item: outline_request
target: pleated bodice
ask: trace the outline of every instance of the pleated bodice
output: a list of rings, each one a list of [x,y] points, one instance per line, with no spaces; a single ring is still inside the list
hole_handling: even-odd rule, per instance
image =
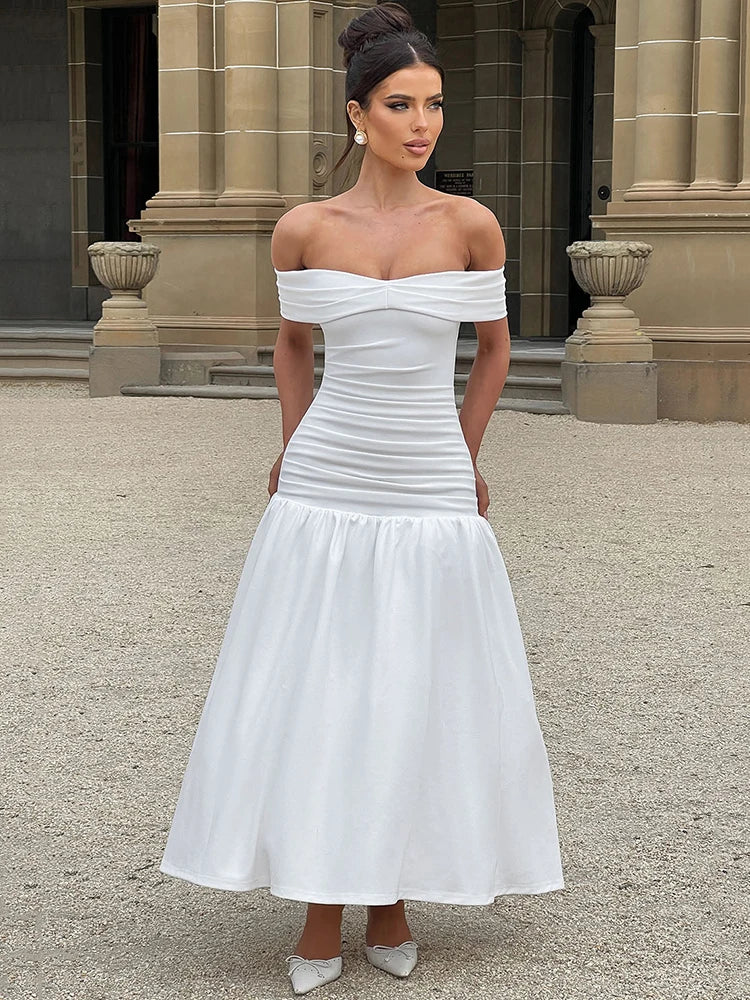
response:
[[[320,324],[325,338],[325,365],[320,388],[287,444],[278,483],[278,495],[309,504],[370,514],[478,514],[473,468],[458,418],[454,395],[455,353],[460,322],[492,320],[506,316],[504,268],[486,271],[445,271],[388,280],[328,269],[276,272],[282,317],[294,321]]]

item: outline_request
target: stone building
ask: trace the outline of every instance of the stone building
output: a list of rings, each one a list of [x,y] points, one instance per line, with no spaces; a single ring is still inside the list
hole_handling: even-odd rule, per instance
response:
[[[304,200],[329,197],[352,182],[352,170],[325,179],[345,140],[344,77],[336,35],[366,3],[289,0],[162,0],[157,5],[119,0],[4,0],[0,14],[5,98],[0,109],[0,166],[6,234],[0,278],[0,318],[97,319],[106,293],[91,270],[86,247],[100,239],[139,239],[161,247],[159,272],[144,293],[161,346],[227,345],[251,359],[257,346],[273,343],[279,320],[269,245],[274,223],[287,208]],[[493,2],[406,0],[419,27],[435,40],[446,70],[445,129],[421,179],[439,189],[472,195],[495,211],[506,236],[509,319],[514,337],[567,339],[589,301],[572,277],[566,246],[580,239],[641,240],[654,246],[645,281],[629,298],[658,373],[658,417],[750,421],[750,50],[749,0],[497,0]]]

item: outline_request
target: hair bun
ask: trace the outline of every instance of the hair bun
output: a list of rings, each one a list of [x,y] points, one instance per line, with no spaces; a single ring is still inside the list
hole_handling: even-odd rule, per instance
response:
[[[344,67],[348,68],[353,56],[358,52],[376,43],[383,37],[414,30],[414,22],[408,10],[398,3],[384,0],[384,2],[376,4],[351,21],[339,35],[337,41],[344,51]]]

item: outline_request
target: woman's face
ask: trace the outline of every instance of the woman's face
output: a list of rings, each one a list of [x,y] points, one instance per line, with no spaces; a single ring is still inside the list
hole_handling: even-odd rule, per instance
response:
[[[374,155],[399,169],[420,170],[425,164],[443,127],[442,95],[440,73],[432,67],[419,63],[399,70],[390,75],[370,92],[370,107],[364,112],[356,101],[347,102],[347,111],[355,125],[367,134],[366,155]]]

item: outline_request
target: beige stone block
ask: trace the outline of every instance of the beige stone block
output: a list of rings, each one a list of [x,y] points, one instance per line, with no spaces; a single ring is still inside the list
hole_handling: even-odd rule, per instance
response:
[[[693,41],[695,24],[695,0],[670,0],[670,3],[639,3],[638,39],[640,42],[667,39],[685,39]]]
[[[639,224],[637,239],[643,239],[655,247],[649,265],[649,279],[628,298],[628,304],[640,318],[643,329],[653,338],[652,327],[674,336],[686,334],[682,339],[690,339],[690,331],[730,329],[738,332],[738,338],[750,339],[750,284],[742,277],[750,273],[750,242],[744,228],[728,233],[720,218],[713,223],[718,231],[688,232],[698,227],[687,222],[669,231],[669,220],[655,224],[653,218]],[[613,217],[606,227],[607,239],[625,240],[634,239],[632,228],[618,225]],[[694,339],[721,339],[719,334],[704,335],[697,331]],[[679,295],[664,295],[664,289],[679,288]]]
[[[700,7],[701,29],[701,36],[716,38],[730,38],[739,39],[740,18],[743,6],[741,0],[713,0],[709,3],[702,3]]]
[[[332,104],[333,92],[332,79],[333,73],[328,69],[317,68],[312,71],[312,89],[313,101],[312,105],[313,117],[313,127],[317,132],[331,131],[333,122],[332,117]]]
[[[179,69],[184,67],[193,68],[200,67],[213,69],[214,52],[213,47],[213,9],[206,5],[190,4],[182,6],[166,4],[161,6],[159,18],[159,65],[161,69]]]
[[[87,248],[93,242],[103,237],[100,232],[90,231],[86,232],[72,232],[71,237],[71,247],[72,285],[87,286],[99,283],[92,270]]]
[[[160,190],[165,191],[190,192],[215,190],[215,149],[212,136],[190,135],[163,135],[160,140]]]
[[[252,128],[272,131],[276,129],[277,83],[277,70],[272,68],[251,67],[253,68],[226,69],[227,117],[227,131],[237,128]]]
[[[638,45],[639,0],[618,0],[617,5],[615,26],[616,30],[616,46]]]
[[[279,162],[279,189],[284,195],[288,193],[294,195],[305,194],[309,195],[312,191],[312,144],[310,135],[288,134],[280,134],[278,138]]]
[[[636,112],[636,90],[638,53],[636,49],[617,51],[616,60],[613,112],[615,118],[625,118],[634,117]]]
[[[690,159],[689,154],[692,135],[692,117],[672,117],[670,118],[642,118],[637,123],[634,159],[634,177],[638,183],[654,186],[662,186],[668,189],[689,183],[691,179]]]
[[[159,113],[161,129],[165,132],[200,132],[213,133],[215,129],[215,112],[214,75],[196,71],[185,70],[161,74],[159,88]]]
[[[227,133],[225,139],[225,169],[227,193],[247,191],[274,192],[277,188],[277,135],[272,132],[258,132]],[[282,136],[278,136],[278,147],[280,156]]]
[[[312,13],[310,3],[279,3],[277,7],[278,11],[278,30],[279,34],[278,45],[279,60],[278,65],[282,67],[312,66],[311,23]]]
[[[453,135],[444,131],[440,138],[435,155],[437,169],[471,169],[474,162],[473,143],[473,132]]]
[[[699,422],[723,421],[750,422],[750,361],[681,361],[659,360],[658,364],[658,395],[659,415],[660,419],[687,420]]]
[[[564,361],[561,365],[563,403],[580,420],[599,423],[642,424],[654,423],[657,419],[657,365],[652,362],[609,363],[589,364]]]
[[[333,40],[331,36],[331,26],[332,22],[330,6],[314,4],[312,8],[312,64],[317,68],[329,69],[333,63]]]
[[[146,347],[96,346],[91,349],[89,356],[89,397],[119,396],[122,386],[143,385],[158,385],[160,381],[160,363],[161,353],[158,346]]]
[[[638,114],[660,115],[669,112],[689,115],[692,111],[693,46],[679,41],[666,41],[640,46],[638,56]]]
[[[288,68],[278,72],[278,127],[280,131],[291,130],[307,130],[311,128],[311,83],[312,71],[308,69],[294,69]]]
[[[225,58],[227,67],[237,65],[276,66],[276,3],[234,3],[225,9]]]
[[[723,40],[702,38],[699,44],[698,63],[699,67],[698,110],[719,111],[737,114],[739,107],[737,45]]]
[[[445,72],[444,93],[447,101],[455,102],[453,101],[473,100],[474,94],[474,76],[475,72],[473,68],[463,68],[461,69],[447,69]],[[476,68],[478,73],[480,68]]]
[[[491,63],[503,61],[501,55],[501,41],[505,43],[505,34],[496,30],[492,31],[484,31],[476,34],[475,43],[475,58],[477,63]]]
[[[612,180],[613,200],[622,201],[623,196],[633,183],[634,171],[635,121],[614,121],[613,126],[613,147]]]
[[[240,232],[236,233],[223,232],[218,236],[214,234],[170,234],[147,238],[162,248],[159,271],[144,292],[152,322],[161,330],[159,317],[187,316],[192,318],[221,316],[258,317],[278,315],[278,303],[274,304],[273,273],[270,262],[269,233]]]

